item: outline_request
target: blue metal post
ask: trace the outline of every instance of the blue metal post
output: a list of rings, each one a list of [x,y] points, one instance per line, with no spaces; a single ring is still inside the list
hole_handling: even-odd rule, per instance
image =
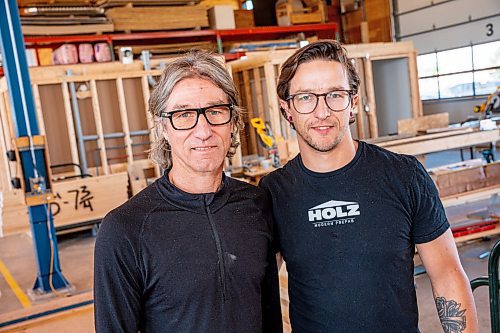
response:
[[[39,130],[37,122],[25,51],[24,43],[16,0],[0,0],[0,37],[4,71],[8,83],[10,100],[12,105],[14,126],[17,138],[27,138],[29,143],[26,147],[19,148],[20,162],[22,166],[26,195],[39,196],[42,204],[33,205],[28,207],[38,273],[33,289],[38,293],[48,293],[54,290],[69,287],[69,283],[63,276],[60,268],[56,237],[54,229],[52,216],[44,199],[50,190],[50,184],[44,151],[45,147],[36,146],[33,142],[33,137],[39,135]]]

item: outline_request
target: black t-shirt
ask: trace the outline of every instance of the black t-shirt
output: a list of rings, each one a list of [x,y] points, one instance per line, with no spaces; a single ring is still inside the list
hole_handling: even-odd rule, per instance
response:
[[[414,245],[434,240],[448,229],[449,225],[435,186],[423,167],[414,157],[396,154],[360,141],[354,160],[341,169],[326,173],[312,172],[305,167],[299,155],[282,168],[262,179],[261,186],[269,191],[272,197],[274,215],[277,226],[280,248],[287,266],[290,303],[290,316],[293,332],[307,332],[418,332],[418,312],[413,277],[413,266]]]

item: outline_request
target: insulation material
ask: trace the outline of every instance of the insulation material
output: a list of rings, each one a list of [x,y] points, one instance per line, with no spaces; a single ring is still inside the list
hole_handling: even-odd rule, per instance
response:
[[[53,50],[50,48],[39,48],[38,47],[37,52],[39,63],[39,65],[42,66],[53,65]]]
[[[78,54],[76,46],[71,44],[65,44],[57,48],[53,53],[53,63],[57,65],[60,64],[74,64],[78,63]]]
[[[106,43],[98,43],[94,45],[94,50],[95,58],[97,62],[108,62],[112,60],[110,48],[108,44]]]
[[[85,44],[79,44],[78,49],[78,53],[80,62],[83,63],[90,63],[94,61],[94,52],[92,44],[88,43],[83,43]]]

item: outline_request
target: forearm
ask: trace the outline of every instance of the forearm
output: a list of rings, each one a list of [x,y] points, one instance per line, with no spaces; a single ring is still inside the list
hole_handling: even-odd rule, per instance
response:
[[[442,325],[444,333],[474,333],[478,332],[477,314],[474,301],[468,279],[462,269],[456,269],[440,281],[433,282],[432,287],[438,315]]]

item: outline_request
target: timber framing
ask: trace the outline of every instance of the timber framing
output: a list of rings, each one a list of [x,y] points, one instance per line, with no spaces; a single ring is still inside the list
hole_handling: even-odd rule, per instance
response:
[[[292,50],[279,50],[268,52],[256,52],[248,53],[246,58],[230,62],[226,65],[236,79],[245,83],[240,86],[240,94],[249,118],[260,117],[269,122],[276,140],[283,138],[287,143],[289,157],[293,156],[298,152],[295,135],[291,130],[286,120],[281,117],[276,91],[276,86],[279,73],[279,68],[286,59],[296,51]],[[411,116],[415,118],[423,116],[422,105],[419,94],[416,58],[416,50],[411,42],[399,42],[397,43],[377,43],[350,45],[344,45],[350,58],[358,69],[361,78],[360,91],[360,96],[357,107],[356,122],[356,132],[359,139],[377,138],[379,135],[378,131],[375,92],[373,81],[372,61],[403,58],[408,59],[408,73],[410,92]],[[249,141],[247,147],[243,147],[243,155],[259,153],[259,146],[255,136],[249,133],[248,137]],[[254,130],[247,122],[246,127],[249,132]]]

